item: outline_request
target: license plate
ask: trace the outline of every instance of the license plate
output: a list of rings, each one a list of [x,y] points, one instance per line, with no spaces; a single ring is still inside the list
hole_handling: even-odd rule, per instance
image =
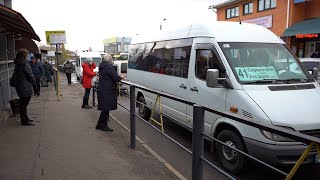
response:
[[[316,154],[315,157],[315,162],[316,164],[320,164],[320,159],[318,154]]]

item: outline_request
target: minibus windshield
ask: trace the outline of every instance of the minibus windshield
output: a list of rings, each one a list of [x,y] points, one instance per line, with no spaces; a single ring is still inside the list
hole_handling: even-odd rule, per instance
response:
[[[296,59],[286,47],[282,44],[258,43],[234,43],[224,42],[219,44],[239,82],[243,84],[251,84],[280,83],[299,83],[312,82],[314,81],[313,77],[309,74],[307,70],[301,66],[301,62]]]

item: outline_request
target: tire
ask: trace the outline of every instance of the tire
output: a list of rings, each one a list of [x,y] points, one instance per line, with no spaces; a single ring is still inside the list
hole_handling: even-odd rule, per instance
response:
[[[245,156],[217,142],[216,146],[217,148],[217,156],[222,167],[226,169],[228,171],[235,174],[240,172],[245,169],[246,160]],[[240,138],[239,134],[231,130],[223,130],[218,134],[217,139],[218,139],[223,142],[228,144],[242,151],[246,152],[245,148],[246,149],[241,137]]]
[[[151,115],[151,111],[150,109],[146,107],[146,103],[144,97],[142,96],[140,96],[138,100],[139,101],[138,106],[139,116],[146,120],[150,120],[149,119]]]

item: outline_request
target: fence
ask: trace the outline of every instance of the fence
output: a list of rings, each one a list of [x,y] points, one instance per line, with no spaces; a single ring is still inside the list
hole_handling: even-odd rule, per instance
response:
[[[251,119],[227,112],[221,112],[208,107],[204,107],[168,94],[156,91],[130,82],[122,81],[122,83],[130,86],[130,106],[130,110],[120,104],[118,104],[130,112],[130,146],[133,150],[136,146],[136,129],[135,116],[142,120],[143,118],[135,114],[136,104],[141,103],[135,100],[135,92],[136,88],[151,93],[192,106],[193,106],[193,118],[192,141],[192,151],[191,151],[149,123],[150,126],[154,128],[190,154],[192,155],[192,180],[203,180],[203,163],[207,164],[221,173],[230,179],[236,179],[230,174],[214,164],[204,157],[204,141],[205,137],[215,142],[231,149],[281,174],[284,175],[286,180],[291,179],[310,151],[312,147],[315,147],[320,156],[320,138],[308,135],[280,127],[262,123],[263,121],[256,122]],[[207,111],[229,119],[263,130],[300,142],[304,143],[308,145],[298,161],[289,173],[287,173],[256,158],[243,151],[223,142],[216,138],[204,134],[204,112]],[[94,88],[93,95],[93,105],[95,105],[95,96],[96,88]]]

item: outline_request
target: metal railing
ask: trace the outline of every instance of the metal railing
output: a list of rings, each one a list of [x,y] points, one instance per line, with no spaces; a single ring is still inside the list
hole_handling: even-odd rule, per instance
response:
[[[182,145],[172,138],[161,131],[156,127],[145,121],[143,121],[155,129],[173,142],[192,155],[192,180],[203,180],[203,163],[205,163],[213,168],[217,170],[229,179],[236,179],[230,174],[214,164],[204,157],[204,141],[205,137],[212,140],[237,152],[279,173],[285,176],[285,179],[291,179],[303,161],[303,159],[310,150],[311,146],[315,145],[320,155],[320,138],[308,135],[269,124],[264,123],[258,119],[252,120],[252,119],[227,112],[222,112],[208,107],[204,107],[195,103],[161,92],[156,91],[146,87],[133,83],[125,81],[120,82],[130,86],[130,96],[126,96],[130,99],[130,110],[118,103],[122,107],[130,112],[130,146],[133,150],[136,146],[136,128],[135,117],[144,120],[143,118],[135,114],[136,104],[141,103],[135,100],[135,92],[136,88],[151,93],[183,103],[187,105],[193,106],[193,129],[180,123],[183,126],[192,131],[192,151]],[[214,137],[208,136],[204,134],[204,112],[207,111],[218,115],[222,117],[228,118],[241,123],[285,137],[309,145],[306,151],[302,155],[292,170],[288,173],[285,172],[258,159],[241,150],[227,144]],[[93,105],[95,105],[95,97],[96,89],[94,86],[93,91]]]

